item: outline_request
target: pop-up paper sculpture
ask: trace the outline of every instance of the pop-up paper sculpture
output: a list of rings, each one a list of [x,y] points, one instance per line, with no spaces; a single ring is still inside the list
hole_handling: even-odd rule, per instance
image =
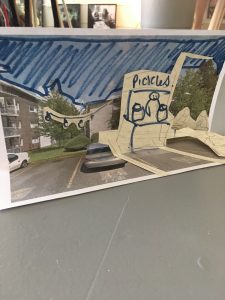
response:
[[[170,31],[155,32],[149,31],[115,31],[111,32],[87,30],[61,31],[54,29],[39,32],[34,29],[11,29],[3,28],[0,32],[0,202],[0,209],[74,195],[119,185],[171,175],[202,168],[225,164],[225,125],[223,121],[225,113],[224,97],[225,91],[225,33],[221,31],[212,34],[208,32]]]
[[[199,140],[210,148],[219,156],[225,156],[225,137],[214,134],[207,131],[207,116],[205,112],[201,113],[195,122],[190,116],[189,108],[185,108],[179,113],[175,119],[169,110],[174,91],[184,62],[187,57],[194,59],[211,59],[211,57],[202,56],[190,53],[181,53],[170,75],[169,74],[144,70],[133,72],[125,75],[122,95],[120,121],[118,130],[104,132],[100,132],[100,142],[109,145],[114,155],[140,167],[156,174],[166,174],[165,170],[160,169],[160,167],[155,167],[153,163],[149,162],[142,153],[142,150],[160,149],[166,151],[175,151],[167,147],[167,140],[171,138],[184,137],[191,137]],[[181,151],[178,153],[193,157],[195,156],[190,153]],[[148,155],[150,156],[154,153],[149,151]],[[177,132],[173,133],[172,127]],[[208,159],[202,156],[201,159]]]

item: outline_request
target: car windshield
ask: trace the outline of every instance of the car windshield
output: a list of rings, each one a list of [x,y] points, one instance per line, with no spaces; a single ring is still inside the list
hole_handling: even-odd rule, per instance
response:
[[[108,145],[102,144],[91,144],[87,149],[87,153],[88,155],[91,154],[103,153],[107,152],[111,152],[110,147]]]
[[[10,163],[14,161],[18,158],[18,156],[13,154],[8,154],[8,159],[9,163]]]

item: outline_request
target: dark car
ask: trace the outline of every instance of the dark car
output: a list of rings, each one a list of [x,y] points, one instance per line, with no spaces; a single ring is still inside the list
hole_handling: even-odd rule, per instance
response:
[[[124,167],[126,161],[125,161],[114,156],[111,151],[109,146],[104,144],[98,143],[93,143],[93,144],[88,145],[86,154],[85,159],[81,167],[81,171],[86,172],[94,172],[108,170]]]

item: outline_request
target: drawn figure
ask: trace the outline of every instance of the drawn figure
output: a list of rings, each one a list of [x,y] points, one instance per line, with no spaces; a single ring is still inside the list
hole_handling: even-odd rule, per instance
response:
[[[144,126],[160,124],[163,124],[170,125],[170,123],[166,121],[168,117],[168,110],[167,105],[160,102],[160,93],[155,91],[154,91],[150,93],[149,92],[148,99],[145,106],[144,106],[140,103],[136,102],[132,105],[131,110],[131,115],[129,115],[129,113],[130,109],[128,107],[127,114],[123,116],[125,120],[133,124],[133,126],[131,134],[130,145],[131,151],[133,151],[134,143],[134,137],[135,131],[137,127],[140,127],[139,132],[140,135],[142,131],[144,136],[145,130]]]
[[[146,105],[145,111],[148,116],[151,117],[152,113],[150,112],[155,111],[156,111],[156,123],[160,123],[166,120],[168,116],[167,104],[161,104],[160,101],[160,94],[157,92],[151,92],[149,95],[149,99]],[[154,104],[154,109],[151,108],[151,104]]]
[[[131,122],[136,126],[140,125],[136,122],[143,120],[145,117],[145,110],[143,106],[139,103],[135,103],[132,108],[132,115]]]
[[[143,106],[139,103],[135,103],[132,107],[131,120],[127,120],[130,121],[133,125],[133,127],[131,135],[131,139],[130,143],[132,150],[133,148],[134,133],[137,126],[141,126],[142,123],[138,122],[144,120],[145,116],[145,110],[144,106]],[[123,117],[126,118],[126,116]]]
[[[163,104],[160,104],[159,108],[157,112],[157,119],[159,123],[160,123],[167,119],[168,115],[168,109],[167,105]]]
[[[175,133],[171,129],[174,117],[169,111],[170,106],[175,88],[183,65],[186,58],[200,60],[211,59],[211,57],[190,53],[181,52],[178,57],[174,66],[170,73],[166,73],[148,70],[144,70],[134,71],[125,75],[121,102],[121,112],[119,126],[117,132],[108,133],[106,144],[112,138],[114,148],[119,155],[146,149],[154,149],[166,146],[167,138]]]

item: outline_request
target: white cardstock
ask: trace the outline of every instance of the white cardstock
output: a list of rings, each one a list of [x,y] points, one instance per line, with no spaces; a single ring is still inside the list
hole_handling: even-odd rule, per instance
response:
[[[207,167],[225,164],[225,126],[224,119],[225,109],[223,93],[225,86],[224,74],[225,46],[225,32],[178,30],[118,30],[64,29],[0,28],[0,209],[13,207],[85,193],[140,181],[153,179]]]

